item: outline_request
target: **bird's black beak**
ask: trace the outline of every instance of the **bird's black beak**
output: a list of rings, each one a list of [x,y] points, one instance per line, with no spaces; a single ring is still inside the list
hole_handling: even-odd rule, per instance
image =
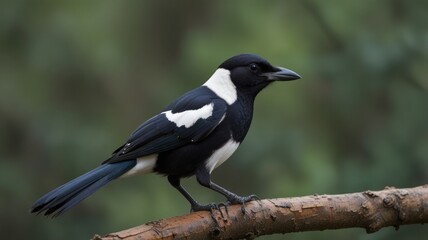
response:
[[[295,72],[291,70],[285,68],[279,67],[275,67],[275,71],[262,74],[268,78],[268,80],[275,81],[287,81],[299,79],[301,78],[301,76]]]

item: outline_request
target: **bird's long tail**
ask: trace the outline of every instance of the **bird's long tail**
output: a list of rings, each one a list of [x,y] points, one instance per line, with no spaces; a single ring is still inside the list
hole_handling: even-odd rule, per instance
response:
[[[83,175],[78,177],[46,194],[36,201],[30,209],[31,213],[35,213],[39,214],[45,212],[44,215],[51,215],[54,217],[62,214],[89,196],[97,190],[111,181],[119,177],[128,171],[136,165],[136,160],[130,160],[114,163],[107,163],[102,165]]]

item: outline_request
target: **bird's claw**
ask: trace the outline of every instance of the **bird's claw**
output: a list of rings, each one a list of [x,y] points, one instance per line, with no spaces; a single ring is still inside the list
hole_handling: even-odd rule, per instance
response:
[[[261,200],[255,195],[251,195],[247,196],[236,196],[229,199],[227,200],[232,204],[243,204],[250,201],[257,200]]]
[[[210,204],[204,205],[196,204],[191,206],[191,212],[204,211],[213,211],[211,210],[216,209],[218,210],[219,208],[217,204],[213,203],[208,203]]]
[[[245,203],[248,202],[255,200],[261,200],[255,195],[251,195],[247,196],[236,196],[228,200],[229,205],[234,204],[240,204],[241,206],[241,211],[245,216]]]
[[[210,211],[212,214],[214,209],[220,211],[220,212],[223,217],[223,213],[221,212],[221,207],[224,207],[227,215],[228,213],[228,207],[231,205],[236,204],[240,204],[241,206],[241,211],[244,215],[245,213],[245,203],[248,202],[255,200],[261,200],[255,195],[251,195],[247,196],[234,196],[224,202],[216,204],[217,203],[210,203],[206,205],[194,204],[191,208],[191,212],[204,211]]]
[[[229,214],[228,211],[228,206],[229,206],[232,204],[228,201],[220,203],[218,205],[220,212],[221,212],[220,208],[223,207],[224,207],[225,211],[227,215]]]

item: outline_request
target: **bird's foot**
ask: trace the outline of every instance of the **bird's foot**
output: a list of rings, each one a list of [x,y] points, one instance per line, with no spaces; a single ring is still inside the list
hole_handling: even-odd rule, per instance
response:
[[[236,196],[232,196],[224,203],[223,204],[225,207],[227,212],[227,206],[235,204],[241,204],[241,211],[245,216],[245,203],[248,202],[255,200],[260,200],[256,195],[242,196],[234,195]]]
[[[232,197],[228,198],[228,202],[230,202],[232,204],[242,204],[251,201],[255,200],[259,200],[259,198],[255,195],[244,196],[240,196],[236,195],[237,196],[230,196]]]
[[[215,204],[217,203],[210,203],[206,205],[202,205],[198,203],[196,203],[192,204],[191,208],[191,212],[204,211],[208,211],[212,212],[214,210],[219,210],[221,213],[221,207],[224,207],[225,210],[228,215],[228,207],[231,205],[237,204],[241,204],[241,211],[244,215],[245,213],[245,203],[251,201],[255,200],[259,200],[259,199],[256,195],[242,196],[234,195],[229,197],[227,201],[221,203]]]
[[[217,209],[218,211],[219,207],[218,205],[214,203],[210,203],[206,205],[203,205],[196,203],[191,206],[191,212],[204,211],[213,211],[211,210],[216,209]]]

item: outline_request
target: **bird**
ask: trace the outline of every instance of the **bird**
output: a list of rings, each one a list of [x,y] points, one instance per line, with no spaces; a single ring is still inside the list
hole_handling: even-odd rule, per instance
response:
[[[49,192],[37,200],[30,208],[30,212],[55,217],[61,215],[113,180],[142,174],[155,173],[166,176],[169,183],[183,195],[191,205],[191,211],[207,211],[220,206],[214,203],[203,205],[196,201],[186,189],[180,183],[181,179],[195,175],[198,183],[203,186],[221,194],[226,198],[225,205],[238,204],[243,204],[255,199],[256,195],[240,196],[211,181],[211,173],[232,155],[244,139],[250,127],[252,119],[255,99],[259,92],[274,82],[301,79],[300,75],[293,71],[285,68],[271,65],[266,59],[254,54],[239,54],[224,61],[204,84],[186,93],[168,105],[159,113],[141,124],[129,137],[126,142],[114,151],[101,165],[86,173]]]

